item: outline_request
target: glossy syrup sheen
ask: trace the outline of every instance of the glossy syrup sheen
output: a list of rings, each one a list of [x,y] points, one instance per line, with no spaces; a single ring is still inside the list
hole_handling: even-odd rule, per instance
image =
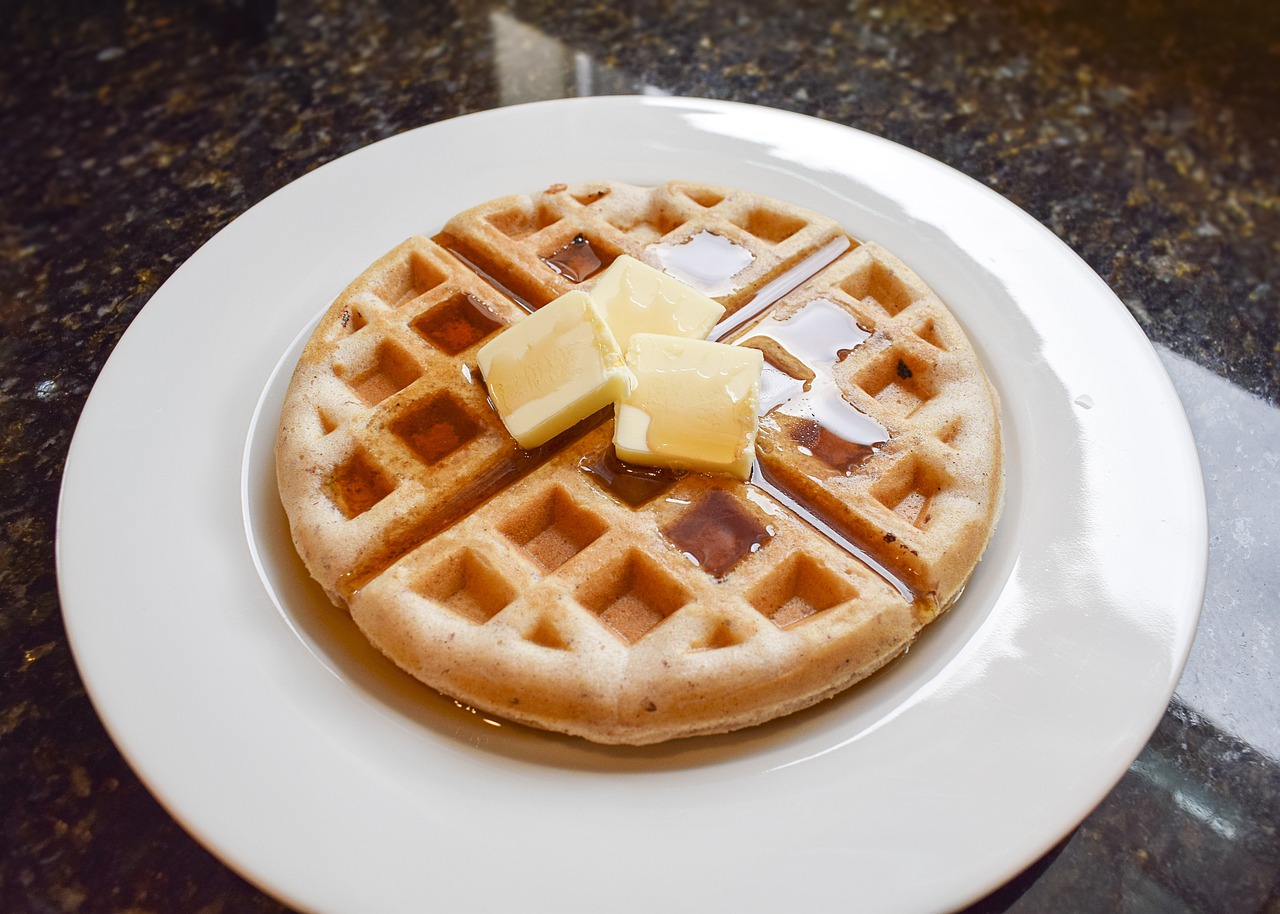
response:
[[[743,344],[765,350],[767,381],[762,378],[761,416],[771,416],[803,453],[817,458],[836,470],[847,475],[889,438],[889,432],[877,421],[856,408],[842,395],[834,376],[835,366],[870,335],[850,312],[834,302],[819,297],[785,319],[768,316],[753,329]]]
[[[787,319],[766,316],[750,333],[744,343],[766,351],[761,384],[760,415],[776,422],[799,452],[816,458],[840,474],[850,474],[890,436],[885,428],[845,400],[834,381],[835,365],[871,334],[841,305],[818,298]],[[728,574],[742,557],[762,547],[772,535],[736,498],[714,488],[701,504],[664,528],[664,536],[715,577]],[[691,273],[701,277],[695,287],[732,291],[731,278],[752,262],[750,252],[715,234],[702,231],[681,245],[654,245],[668,272],[686,280]],[[631,464],[618,458],[611,445],[596,454],[583,456],[576,465],[601,488],[634,509],[660,496],[687,473]],[[437,524],[431,535],[470,512],[510,483],[542,463],[564,445],[609,418],[609,410],[603,410],[532,452],[513,447],[509,457],[452,500],[443,525]],[[843,236],[832,241],[762,288],[738,314],[727,316],[709,336],[720,339],[780,300],[855,244]],[[794,512],[798,517],[875,570],[910,600],[910,589],[805,501],[765,473],[757,460],[748,488],[758,488]],[[603,263],[586,237],[579,236],[544,259],[549,267],[578,282],[599,271]]]
[[[746,334],[740,344],[760,348],[766,353],[760,412],[763,420],[785,435],[778,444],[792,443],[800,453],[814,457],[840,475],[850,475],[890,437],[888,429],[847,401],[835,381],[835,371],[840,362],[872,335],[849,310],[825,298],[815,298],[787,317],[767,316]],[[757,459],[750,483],[786,506],[809,525],[858,558],[896,588],[909,601],[918,602],[910,586],[871,557],[840,524],[793,491]]]
[[[762,375],[760,415],[776,420],[798,452],[817,458],[840,474],[849,475],[889,437],[888,430],[845,400],[834,380],[835,366],[871,335],[848,310],[826,299],[815,299],[786,319],[766,318],[745,337],[745,343],[767,351]],[[663,531],[664,537],[715,577],[727,575],[741,558],[766,544],[772,535],[751,512],[745,510],[738,498],[716,487]],[[871,557],[835,519],[828,517],[770,473],[757,460],[748,487],[760,490],[795,513],[800,519],[873,569],[909,601],[916,601],[910,586]],[[645,504],[668,489],[676,479],[666,471],[636,466],[619,459],[610,446],[603,453],[581,459],[578,466],[600,485],[633,508]]]
[[[754,256],[749,250],[727,238],[704,229],[683,242],[655,244],[650,249],[658,259],[664,271],[710,297],[725,296],[736,289],[731,279],[752,263]]]
[[[442,351],[449,355],[455,355],[483,340],[506,324],[486,303],[469,293],[461,293],[421,315],[412,325],[417,332]]]
[[[721,489],[710,489],[699,502],[662,530],[664,536],[702,568],[717,578],[722,578],[744,557],[765,545],[773,536],[772,530],[736,497]]]
[[[582,282],[597,273],[604,265],[602,258],[584,235],[578,234],[572,241],[542,259],[550,268],[574,282]]]
[[[582,457],[578,464],[579,469],[589,475],[599,486],[634,508],[638,507],[652,500],[670,488],[686,472],[660,468],[639,466],[620,459],[611,445],[598,453]]]
[[[834,379],[835,366],[871,335],[850,312],[831,300],[818,298],[786,318],[765,317],[750,333],[745,343],[764,350],[759,414],[777,422],[800,453],[816,458],[841,475],[850,475],[889,438],[889,430],[845,399]],[[664,536],[716,577],[727,573],[742,556],[768,541],[748,514],[726,510],[720,501],[730,497],[718,490],[722,500],[706,499],[706,503],[663,530]],[[702,291],[727,282],[750,261],[732,252],[733,242],[703,231],[681,245],[652,245],[668,273],[685,279],[689,273],[702,276]],[[749,303],[712,330],[710,338],[721,339],[790,293],[857,243],[839,236],[763,287]],[[874,569],[910,601],[914,597],[909,587],[875,560],[813,506],[764,472],[757,460],[749,485],[770,494],[811,526]],[[650,468],[636,467],[618,458],[610,446],[602,456],[581,461],[578,466],[634,508],[668,489],[671,481],[649,476]]]

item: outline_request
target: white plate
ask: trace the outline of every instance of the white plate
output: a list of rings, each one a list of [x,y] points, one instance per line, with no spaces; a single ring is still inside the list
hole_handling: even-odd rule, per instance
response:
[[[1138,754],[1165,708],[1189,648],[1203,595],[1207,547],[1204,495],[1195,451],[1180,403],[1146,339],[1103,282],[1050,233],[1002,198],[944,166],[879,138],[794,114],[723,102],[631,97],[550,102],[477,114],[411,131],[343,157],[270,196],[208,242],[158,291],[121,340],[89,397],[66,464],[58,529],[59,586],[67,625],[84,681],[113,738],[151,790],[192,834],[254,883],[299,908],[341,912],[433,910],[948,910],[982,896],[1038,857],[1091,811]],[[374,653],[299,570],[273,489],[270,448],[286,378],[312,321],[351,277],[411,233],[435,231],[450,214],[494,196],[596,177],[651,184],[675,177],[741,186],[818,210],[897,253],[940,293],[967,328],[1003,397],[1008,461],[1007,505],[995,538],[961,602],[889,670],[832,702],[756,730],[642,750],[611,750],[490,721],[418,687]]]

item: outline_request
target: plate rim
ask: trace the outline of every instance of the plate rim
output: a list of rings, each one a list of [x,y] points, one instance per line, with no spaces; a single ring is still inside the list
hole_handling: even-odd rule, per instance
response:
[[[82,536],[69,532],[68,528],[82,522],[78,516],[84,475],[93,475],[85,466],[85,452],[99,432],[90,424],[103,409],[104,394],[94,399],[104,376],[108,379],[103,389],[112,384],[118,365],[129,359],[136,359],[135,348],[146,344],[134,327],[147,327],[160,312],[181,310],[179,304],[169,304],[172,294],[166,290],[191,263],[203,264],[205,259],[218,256],[213,242],[234,232],[243,232],[255,213],[286,192],[295,196],[314,186],[320,189],[341,162],[361,164],[362,156],[376,158],[384,144],[416,142],[454,130],[460,122],[474,124],[525,116],[533,109],[579,112],[595,108],[595,114],[606,108],[650,113],[662,110],[677,119],[683,115],[721,115],[749,120],[759,117],[792,119],[815,122],[806,126],[816,131],[847,131],[870,144],[885,144],[894,150],[890,158],[907,153],[920,167],[944,169],[952,181],[957,177],[986,193],[998,207],[1005,207],[1055,241],[1076,270],[1088,271],[1102,291],[1098,295],[1132,325],[1130,330],[1146,341],[1132,318],[1107,287],[1071,250],[1032,218],[993,191],[919,153],[849,127],[790,112],[784,112],[743,103],[673,97],[619,96],[553,100],[474,113],[420,127],[371,144],[315,169],[256,204],[209,240],[156,292],[129,327],[107,361],[86,402],[69,449],[58,502],[55,550],[59,592],[71,646],[91,701],[119,749],[146,786],[190,833],[236,870],[265,891],[303,908],[309,901],[290,888],[215,839],[210,847],[210,834],[188,815],[189,809],[182,796],[171,795],[171,779],[157,774],[157,767],[172,763],[170,759],[156,761],[150,747],[137,748],[136,725],[120,723],[119,696],[104,691],[97,671],[101,666],[100,649],[81,635],[85,601],[82,589],[75,579],[75,564],[83,550]],[[1180,630],[1173,640],[1178,641],[1181,658],[1172,657],[1164,699],[1137,728],[1141,733],[1140,742],[1134,737],[1139,752],[1167,706],[1180,671],[1186,660],[1204,592],[1208,547],[1205,499],[1199,464],[1184,412],[1181,428],[1168,429],[1171,435],[1190,448],[1189,457],[1194,468],[1199,491],[1189,493],[1190,504],[1184,504],[1189,525],[1197,531],[1203,557],[1197,590],[1192,571],[1193,587],[1185,602],[1194,604],[1194,612],[1181,611]],[[995,867],[982,887],[959,902],[968,902],[1004,882],[1058,841],[1073,825],[1068,825],[1066,831],[1046,834],[1038,852],[1013,867],[1006,859],[1002,867]],[[1095,780],[1080,818],[1109,792],[1126,768],[1128,761],[1104,785]],[[1178,413],[1182,410],[1175,391],[1152,349],[1147,369],[1154,365],[1157,386],[1161,377]]]

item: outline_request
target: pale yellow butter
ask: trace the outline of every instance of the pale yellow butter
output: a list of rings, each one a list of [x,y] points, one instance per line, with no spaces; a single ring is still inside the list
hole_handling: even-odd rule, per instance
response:
[[[479,350],[477,359],[491,399],[508,431],[524,449],[542,444],[628,392],[631,377],[619,347],[602,314],[586,292],[571,291],[515,323]]]
[[[620,400],[616,414],[614,444],[619,458],[638,464],[728,474],[744,480],[749,478],[754,457],[763,355],[758,349],[638,332],[631,337],[626,361],[635,378],[634,387]]]
[[[602,275],[590,292],[623,351],[627,351],[632,335],[636,333],[656,333],[703,340],[725,312],[724,307],[686,284],[627,255],[618,256]]]

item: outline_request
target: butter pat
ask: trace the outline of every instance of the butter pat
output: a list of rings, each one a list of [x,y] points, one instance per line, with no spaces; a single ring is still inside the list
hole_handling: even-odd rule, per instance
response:
[[[571,291],[507,328],[478,351],[477,358],[492,400],[506,428],[523,448],[536,447],[628,393],[631,378],[616,340],[592,299],[584,291]]]
[[[686,284],[627,255],[618,256],[602,275],[590,292],[623,351],[627,351],[632,335],[636,333],[655,333],[703,340],[724,314],[724,307]]]
[[[616,415],[614,443],[618,457],[637,464],[727,474],[743,479],[749,478],[754,457],[763,355],[758,349],[638,332],[631,337],[626,363],[636,378],[634,386],[619,402]]]

